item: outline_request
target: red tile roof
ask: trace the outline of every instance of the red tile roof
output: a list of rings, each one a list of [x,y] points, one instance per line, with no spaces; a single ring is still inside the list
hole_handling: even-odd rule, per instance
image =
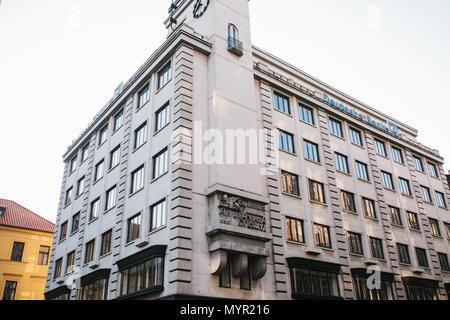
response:
[[[13,201],[8,200],[4,199],[0,199],[0,207],[5,208],[2,215],[0,217],[0,225],[25,229],[40,231],[44,232],[53,233],[55,228],[54,224],[31,211],[25,208]]]

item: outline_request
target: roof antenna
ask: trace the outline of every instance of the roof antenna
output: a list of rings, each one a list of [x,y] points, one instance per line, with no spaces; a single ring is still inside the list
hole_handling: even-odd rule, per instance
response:
[[[174,24],[176,25],[177,24],[177,20],[174,18],[173,17],[173,12],[178,8],[177,4],[179,1],[180,0],[175,0],[176,1],[174,4],[174,0],[173,0],[172,0],[171,7],[170,5],[169,11],[170,15],[169,20],[170,18],[170,24],[171,28],[174,32],[174,29],[175,31]]]

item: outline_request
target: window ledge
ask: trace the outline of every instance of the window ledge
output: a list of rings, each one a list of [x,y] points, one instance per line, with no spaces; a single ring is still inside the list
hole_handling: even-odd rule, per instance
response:
[[[365,183],[370,184],[372,184],[370,180],[366,180],[359,178],[356,179],[358,180]]]
[[[351,173],[346,172],[338,170],[337,168],[336,171],[336,172],[347,176],[352,177]]]
[[[299,119],[300,122],[308,125],[312,127],[317,129],[317,125],[316,124],[312,124],[306,121]]]
[[[350,143],[355,146],[364,150],[365,150],[364,146],[359,145],[353,142]]]
[[[149,100],[145,102],[142,106],[137,107],[135,113],[139,112],[141,110],[145,107],[150,103],[151,99],[149,99]],[[138,100],[139,102],[139,97]]]
[[[375,222],[379,222],[379,219],[377,218],[371,217],[364,215],[364,218],[370,220],[374,221]]]
[[[110,252],[103,254],[105,255],[100,256],[99,259],[102,259],[107,257],[111,255],[112,255],[112,251],[108,251]]]
[[[318,165],[323,165],[321,164],[323,163],[319,162],[306,158],[304,158],[304,160],[315,164]]]
[[[107,138],[106,140],[101,143],[101,144],[97,146],[97,149],[100,149],[104,144],[105,146],[105,144],[108,140]]]
[[[156,90],[155,95],[156,95],[161,91],[172,81],[172,76],[163,86]],[[159,84],[159,78],[157,77],[156,81],[158,82],[157,85]],[[172,73],[172,70],[171,71]]]
[[[101,177],[97,180],[94,181],[92,185],[93,186],[97,184],[97,183],[103,179],[103,176]]]
[[[148,235],[151,235],[156,233],[166,228],[166,225],[165,225],[163,226],[162,226],[153,230],[149,231]]]
[[[168,170],[159,176],[151,180],[150,184],[151,182],[151,184],[155,182],[163,177],[169,173],[169,170]]]
[[[303,242],[299,242],[291,240],[286,240],[286,243],[292,244],[294,245],[298,245],[305,246],[307,245]]]
[[[114,171],[114,168],[115,170],[118,166],[119,168],[120,163],[119,161],[119,164],[116,165],[108,170],[107,173],[109,173],[113,171]]]
[[[108,214],[109,213],[115,209],[116,208],[116,204],[115,206],[111,208],[104,211],[103,214],[104,215]]]
[[[284,112],[284,111],[279,110],[274,107],[273,110],[283,115],[287,116],[291,118],[293,118],[292,114]]]
[[[298,195],[291,194],[286,192],[282,192],[282,194],[287,196],[292,197],[297,199],[302,200],[302,197]]]
[[[363,254],[353,253],[349,251],[349,255],[352,256],[360,258],[365,258],[365,256]]]
[[[342,212],[345,213],[351,214],[354,215],[358,216],[360,215],[356,212],[351,211],[343,209]]]
[[[405,226],[394,223],[391,222],[391,225],[395,227],[404,229],[405,227]]]
[[[99,219],[99,217],[98,217],[91,219],[88,223],[89,226],[92,222],[93,223]]]
[[[144,190],[145,187],[142,187],[142,188],[130,194],[129,197],[130,198],[134,196],[143,190]]]
[[[310,201],[312,204],[316,204],[324,207],[328,207],[328,205],[329,204],[318,201],[314,200],[310,200]]]
[[[283,149],[280,149],[278,150],[284,153],[288,154],[292,156],[297,157],[297,154]]]
[[[170,119],[167,124],[166,124],[162,127],[153,133],[153,136],[155,136],[165,129],[166,128],[171,124],[171,123]]]

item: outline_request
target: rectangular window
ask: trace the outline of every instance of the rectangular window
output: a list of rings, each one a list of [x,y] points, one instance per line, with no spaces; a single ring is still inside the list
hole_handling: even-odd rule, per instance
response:
[[[450,224],[446,223],[444,223],[447,235],[447,239],[450,240]]]
[[[310,160],[316,162],[320,162],[319,157],[318,149],[318,145],[314,143],[304,140],[304,153],[305,159]]]
[[[124,113],[122,108],[114,117],[114,123],[113,130],[116,131],[121,127],[122,127],[124,118]]]
[[[384,187],[391,190],[395,190],[393,182],[393,179],[391,174],[383,171],[381,171],[383,184]]]
[[[354,254],[363,255],[362,239],[361,234],[358,233],[348,232],[348,237],[350,252]]]
[[[163,285],[164,257],[154,257],[148,260],[124,270],[119,271],[121,272],[120,294],[121,296],[157,287]]]
[[[100,207],[100,198],[97,198],[97,199],[92,202],[91,201],[90,210],[90,221],[91,221],[99,217]]]
[[[111,209],[116,206],[117,193],[116,192],[116,186],[114,186],[106,192],[106,196],[105,211],[107,211]]]
[[[17,288],[17,281],[6,281],[5,284],[3,296],[3,300],[7,301],[10,300],[14,300]]]
[[[150,94],[149,85],[147,84],[146,86],[141,89],[138,93],[138,105],[137,107],[138,109],[145,105],[149,100],[150,98]]]
[[[104,173],[104,160],[102,160],[95,165],[94,178],[94,182],[98,181],[99,180],[103,177]]]
[[[357,212],[355,202],[354,194],[346,191],[341,191],[342,204],[343,210],[349,211],[355,213]]]
[[[118,146],[110,152],[110,158],[109,169],[111,169],[119,165],[120,161],[120,153],[121,155],[120,145]]]
[[[70,164],[69,173],[71,173],[75,171],[76,170],[77,160],[77,156],[76,156],[70,160]]]
[[[440,229],[438,220],[431,218],[429,218],[430,227],[432,235],[440,237],[442,236]]]
[[[89,143],[87,144],[82,148],[81,155],[80,163],[82,163],[87,159],[89,151]]]
[[[297,296],[304,296],[309,299],[311,296],[320,297],[340,297],[338,274],[332,272],[320,271],[304,268],[290,268],[292,283],[292,293]]]
[[[65,273],[70,272],[74,264],[75,258],[75,251],[71,251],[67,256],[66,266]]]
[[[351,127],[350,128],[350,132],[351,142],[356,145],[363,147],[362,139],[362,135],[360,131]]]
[[[417,248],[415,248],[418,264],[419,266],[423,267],[428,268],[429,265],[428,264],[427,254],[425,249],[415,247]]]
[[[76,299],[78,300],[91,301],[95,301],[106,300],[107,298],[108,279],[99,279],[101,280],[96,280],[83,286],[77,290],[77,295]]]
[[[431,193],[429,188],[424,186],[420,186],[421,188],[422,196],[424,201],[430,203],[432,203]]]
[[[56,279],[60,277],[61,276],[62,262],[62,258],[59,258],[61,259],[56,260],[54,270],[54,279]]]
[[[147,139],[147,122],[144,122],[143,124],[138,127],[135,131],[134,136],[134,149],[136,149],[146,143]]]
[[[314,229],[315,245],[318,247],[331,248],[330,231],[329,227],[324,225],[314,224]]]
[[[280,130],[278,130],[279,140],[279,149],[282,150],[292,153],[295,153],[294,143],[294,139],[293,135],[284,131]]]
[[[84,193],[85,183],[85,176],[84,176],[78,180],[77,185],[77,191],[76,195],[77,197],[83,194]]]
[[[72,193],[73,189],[71,186],[66,192],[64,205],[67,206],[71,204],[72,200]]]
[[[437,178],[438,178],[438,175],[436,166],[432,163],[429,163],[428,161],[428,167],[430,176]]]
[[[67,233],[68,222],[67,221],[65,222],[61,225],[60,234],[59,242],[60,241],[62,241],[66,239]]]
[[[364,198],[363,199],[364,208],[365,216],[367,217],[376,219],[377,217],[375,207],[375,201],[370,199]]]
[[[153,157],[153,173],[152,178],[155,179],[161,176],[168,171],[168,150],[169,149],[165,148]]]
[[[332,134],[339,137],[344,138],[343,133],[342,127],[342,123],[339,121],[332,118],[329,119],[330,130],[331,134]]]
[[[439,206],[443,208],[447,208],[447,206],[444,195],[443,193],[436,191],[435,192],[436,198],[438,205]]]
[[[377,238],[370,237],[370,243],[372,255],[373,258],[382,259],[384,259],[384,253],[382,240]]]
[[[413,156],[414,165],[416,170],[420,172],[424,172],[424,169],[423,164],[421,158],[417,157],[418,156]]]
[[[22,260],[22,259],[24,248],[25,243],[21,242],[14,242],[11,254],[11,256],[10,260],[12,261],[21,262]]]
[[[110,252],[111,252],[112,230],[110,230],[102,234],[101,241],[101,250],[100,255],[102,256]]]
[[[49,256],[50,252],[50,247],[48,246],[40,246],[38,257],[38,265],[48,265]]]
[[[155,116],[156,123],[155,126],[155,132],[157,132],[166,126],[170,121],[170,104],[166,103],[163,107],[156,111]]]
[[[407,213],[409,225],[410,228],[416,230],[420,230],[420,226],[418,220],[417,214],[412,212],[410,212],[408,211]]]
[[[355,161],[356,165],[357,173],[358,178],[365,181],[370,181],[369,176],[368,169],[367,165],[361,162],[357,161]]]
[[[282,181],[282,192],[285,193],[291,194],[296,196],[300,196],[299,184],[297,175],[289,173],[285,171],[281,171]]]
[[[131,185],[130,194],[133,194],[140,190],[144,188],[144,177],[145,177],[144,173],[145,173],[144,169],[144,165],[141,166],[131,173]]]
[[[384,142],[377,139],[374,139],[375,146],[376,152],[379,155],[384,156],[382,157],[387,157],[386,147]]]
[[[158,89],[160,89],[167,83],[171,80],[171,62],[170,62],[160,70],[158,74]]]
[[[399,178],[400,188],[402,194],[410,196],[412,195],[411,192],[409,181],[405,179],[401,178]]]
[[[378,285],[374,287],[367,285],[371,283],[371,281],[369,278],[369,275],[359,275],[359,274],[352,277],[354,288],[356,294],[357,300],[369,300],[376,301],[395,300],[394,292],[393,287],[393,283],[390,281],[381,280]]]
[[[98,146],[100,146],[107,140],[108,136],[108,125],[106,125],[100,130],[99,135],[99,137]]]
[[[95,244],[95,240],[96,239],[92,240],[86,244],[85,253],[85,263],[88,263],[94,260],[94,254]]]
[[[139,238],[140,234],[141,220],[141,214],[139,214],[129,219],[128,220],[128,226],[127,231],[128,229],[127,238],[127,243],[128,243],[138,238]]]
[[[305,122],[310,124],[313,125],[315,124],[313,112],[313,109],[304,105],[300,104],[299,105],[299,111],[300,119]]]
[[[277,92],[274,92],[274,105],[275,109],[287,114],[291,114],[290,111],[289,98]]]
[[[80,216],[80,212],[79,212],[72,216],[72,224],[71,233],[77,232],[79,228]]]
[[[400,163],[404,163],[403,153],[402,153],[401,149],[398,148],[393,146],[392,148],[393,160],[396,162]]]
[[[156,230],[160,228],[166,224],[167,208],[167,201],[164,199],[150,208],[151,216],[150,227],[150,231],[152,231]]]
[[[400,209],[396,207],[389,206],[389,212],[391,219],[391,223],[396,225],[401,226],[403,225],[402,222],[401,216]]]
[[[324,187],[325,186],[321,183],[311,180],[309,180],[310,198],[313,201],[319,202],[325,204]]]
[[[441,269],[444,271],[450,272],[450,267],[447,254],[443,253],[438,253],[439,261],[440,261]]]
[[[335,156],[336,170],[341,172],[349,174],[348,161],[346,156],[338,153],[335,153]]]
[[[299,243],[304,243],[303,226],[303,222],[302,220],[286,217],[285,221],[286,223],[287,240]]]
[[[406,245],[397,243],[397,249],[399,257],[399,262],[402,263],[407,264],[411,264],[411,262],[409,252],[409,247]]]

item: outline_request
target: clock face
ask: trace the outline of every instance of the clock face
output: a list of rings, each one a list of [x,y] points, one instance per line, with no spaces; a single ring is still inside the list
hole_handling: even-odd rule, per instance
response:
[[[207,9],[210,2],[210,0],[197,0],[194,6],[193,12],[194,18],[200,18]]]

